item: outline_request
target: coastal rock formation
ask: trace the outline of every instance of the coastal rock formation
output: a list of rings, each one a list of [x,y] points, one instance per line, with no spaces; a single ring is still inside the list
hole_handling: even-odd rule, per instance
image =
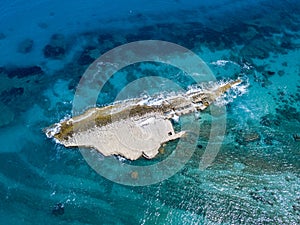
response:
[[[106,156],[113,155],[119,155],[131,160],[135,160],[143,156],[149,159],[153,158],[157,155],[162,144],[181,137],[186,132],[182,131],[176,134],[170,119],[177,120],[182,115],[200,111],[205,109],[225,92],[241,83],[241,79],[236,81],[226,82],[221,84],[217,83],[212,84],[205,87],[192,87],[185,93],[181,93],[165,95],[158,95],[153,97],[132,99],[116,102],[110,105],[98,108],[91,108],[82,114],[55,124],[45,129],[46,136],[53,139],[67,147],[83,147],[94,148]]]

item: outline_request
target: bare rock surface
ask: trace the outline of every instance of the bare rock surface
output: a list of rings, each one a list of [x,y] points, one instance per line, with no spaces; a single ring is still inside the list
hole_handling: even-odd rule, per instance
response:
[[[45,129],[47,137],[52,138],[67,147],[84,147],[93,148],[100,152],[105,156],[114,155],[119,155],[131,160],[136,160],[142,156],[149,159],[154,158],[159,152],[160,147],[165,143],[183,136],[186,131],[175,132],[172,124],[171,119],[177,120],[180,116],[191,113],[201,111],[205,109],[225,92],[241,83],[241,80],[236,80],[219,84],[217,83],[204,89],[201,87],[196,87],[183,93],[172,94],[163,98],[151,97],[145,99],[137,98],[114,103],[110,105],[98,108],[92,108],[86,111],[82,114],[55,124]]]

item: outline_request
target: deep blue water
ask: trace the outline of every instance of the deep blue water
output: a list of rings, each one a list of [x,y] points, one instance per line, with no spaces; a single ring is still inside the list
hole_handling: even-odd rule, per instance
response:
[[[300,3],[296,0],[271,1],[267,0],[247,1],[228,0],[196,1],[171,0],[157,1],[92,1],[2,0],[0,6],[0,176],[0,224],[300,224],[300,218],[300,12]],[[242,78],[248,85],[246,93],[235,98],[233,93],[228,95],[226,107],[227,115],[225,136],[218,154],[212,165],[203,171],[199,171],[199,162],[208,143],[211,125],[209,111],[203,112],[196,150],[184,168],[168,179],[156,184],[140,187],[126,186],[107,180],[90,168],[76,148],[68,149],[47,138],[41,130],[71,114],[74,94],[80,78],[89,65],[102,54],[117,46],[139,40],[160,40],[172,42],[191,50],[204,60],[218,80]],[[98,105],[112,103],[125,86],[143,77],[158,76],[170,79],[184,88],[193,82],[181,71],[164,64],[145,62],[124,68],[107,82],[98,98]],[[168,84],[157,82],[145,84],[149,93],[171,88]],[[130,93],[138,95],[146,90],[137,84]],[[172,154],[176,142],[166,146],[165,155]],[[135,164],[139,166],[150,162],[140,158]],[[167,157],[161,154],[153,163]],[[186,142],[186,149],[190,149],[190,143]]]

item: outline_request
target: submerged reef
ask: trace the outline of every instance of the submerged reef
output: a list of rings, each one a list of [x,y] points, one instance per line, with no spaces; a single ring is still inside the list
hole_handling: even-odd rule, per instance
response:
[[[119,155],[131,160],[135,160],[143,156],[149,159],[153,158],[157,155],[162,144],[181,137],[185,134],[185,130],[176,134],[170,119],[178,120],[181,115],[202,111],[224,94],[228,90],[240,84],[242,81],[238,79],[220,84],[216,82],[205,87],[191,87],[186,93],[176,93],[165,95],[157,95],[153,97],[132,99],[116,102],[110,105],[98,108],[93,108],[89,109],[82,114],[55,124],[44,130],[48,138],[52,138],[67,147],[87,147],[94,148],[106,156],[113,155]]]
[[[8,69],[6,72],[8,77],[11,78],[17,77],[18,79],[22,78],[35,75],[40,75],[44,74],[44,72],[40,66],[31,66],[27,67],[21,67]]]
[[[60,59],[64,57],[66,49],[65,39],[63,35],[59,34],[54,34],[51,38],[49,43],[45,46],[43,50],[44,56],[45,58]]]

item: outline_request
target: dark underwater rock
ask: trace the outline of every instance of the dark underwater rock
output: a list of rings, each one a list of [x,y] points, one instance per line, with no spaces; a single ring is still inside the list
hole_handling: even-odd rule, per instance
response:
[[[36,66],[32,66],[30,67],[18,68],[10,69],[6,71],[9,78],[11,78],[16,77],[21,78],[34,75],[44,74],[44,71],[40,68],[42,67]]]
[[[78,62],[78,64],[81,65],[88,65],[92,63],[95,59],[90,56],[87,54],[83,54],[79,57]]]
[[[255,131],[239,131],[236,137],[236,142],[240,144],[241,145],[246,145],[251,142],[255,142],[260,140],[261,138],[259,134]]]
[[[59,58],[63,56],[64,56],[65,52],[65,49],[61,47],[49,45],[46,45],[43,50],[44,56],[47,58]]]
[[[52,214],[56,216],[63,215],[64,213],[64,205],[61,203],[57,203],[59,204],[56,204],[52,210]]]
[[[261,119],[260,124],[266,126],[271,126],[272,124],[272,122],[270,118],[267,117],[269,116],[263,116]]]
[[[7,95],[14,96],[14,97],[20,95],[22,95],[24,92],[24,88],[20,87],[18,88],[14,87],[12,88],[8,91],[4,91]]]
[[[65,55],[66,49],[66,45],[64,36],[60,34],[53,34],[51,38],[49,44],[46,45],[43,50],[44,56],[47,58],[59,59],[63,57]]]
[[[64,35],[60,34],[53,34],[51,37],[50,42],[49,44],[53,46],[58,46],[64,48],[65,48],[66,44],[65,38]]]
[[[96,47],[92,46],[89,46],[85,48],[84,51],[83,51],[78,59],[78,64],[81,65],[88,65],[92,63],[95,59],[95,58],[90,55],[92,55],[92,51],[97,50]]]
[[[3,91],[0,95],[0,99],[3,103],[7,103],[11,101],[17,97],[22,96],[24,92],[24,88],[20,87],[16,88],[18,87],[14,87],[8,90]]]
[[[295,141],[300,142],[300,135],[298,134],[293,134],[293,137]]]
[[[141,40],[139,35],[137,34],[127,34],[125,37],[128,43]]]
[[[300,112],[298,112],[296,108],[289,105],[284,105],[283,107],[277,108],[276,107],[276,111],[279,115],[280,116],[287,119],[288,120],[296,120],[300,122]]]
[[[275,72],[273,71],[267,71],[267,74],[271,76],[275,74]]]
[[[240,54],[247,59],[257,58],[262,59],[269,57],[269,53],[274,51],[277,52],[281,50],[281,48],[279,48],[273,40],[264,38],[256,38],[258,39],[254,39],[246,45],[241,49]]]
[[[281,47],[285,49],[293,49],[293,45],[291,39],[289,38],[283,38],[280,46]]]
[[[254,199],[256,201],[263,202],[261,203],[272,205],[270,206],[274,205],[274,200],[276,199],[270,199],[270,197],[268,196],[264,196],[264,194],[262,193],[257,192],[259,191],[250,191],[249,194],[253,200]]]
[[[272,114],[268,114],[266,115],[261,117],[260,124],[264,126],[270,127],[276,125],[274,126],[279,126],[280,124],[280,120],[273,115]]]
[[[144,26],[138,29],[138,32],[143,34],[144,35],[150,37],[148,38],[153,38],[154,35],[157,34],[158,31],[157,30],[156,26],[152,26],[148,25],[146,26]]]
[[[202,149],[203,147],[203,145],[199,144],[197,144],[197,148]]]
[[[23,40],[23,41],[19,43],[18,48],[18,52],[25,54],[30,52],[32,50],[34,42],[32,39],[27,39]]]
[[[269,137],[264,138],[264,140],[263,140],[266,145],[273,145],[273,138],[268,136]]]
[[[296,205],[293,205],[292,207],[295,212],[299,212],[300,214],[300,206]]]
[[[98,37],[98,40],[99,44],[103,44],[105,40],[106,42],[108,40],[109,41],[113,41],[113,35],[108,33],[104,34],[100,34]]]
[[[267,58],[269,55],[269,53],[263,49],[258,47],[246,46],[241,50],[241,55],[242,55],[247,59],[257,58],[262,59]]]
[[[2,40],[6,38],[6,35],[4,33],[0,32],[0,40]]]

